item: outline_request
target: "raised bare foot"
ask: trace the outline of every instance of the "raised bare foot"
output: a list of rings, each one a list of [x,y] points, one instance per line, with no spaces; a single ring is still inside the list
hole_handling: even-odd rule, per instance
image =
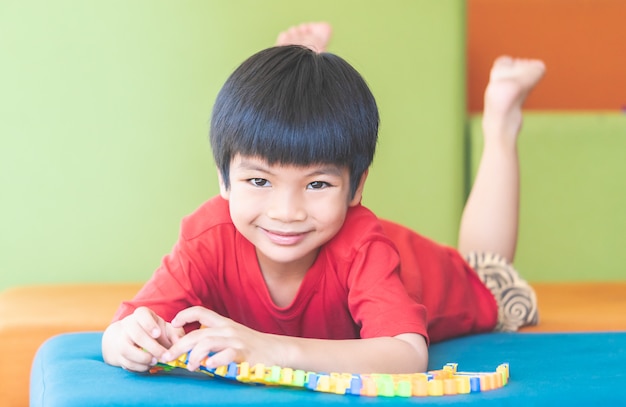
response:
[[[330,24],[325,22],[310,22],[291,27],[278,35],[275,45],[279,46],[286,45],[299,45],[307,47],[318,53],[325,52],[332,35],[332,28]]]
[[[483,122],[483,129],[485,138],[498,137],[505,137],[515,142],[522,123],[522,106],[531,90],[535,87],[545,73],[545,65],[541,60],[531,59],[516,59],[506,56],[496,58],[490,74],[490,80],[485,92]]]

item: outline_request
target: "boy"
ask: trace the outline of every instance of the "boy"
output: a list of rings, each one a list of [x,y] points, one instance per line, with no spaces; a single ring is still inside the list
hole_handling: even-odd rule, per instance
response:
[[[521,106],[526,95],[541,78],[544,68],[540,62],[500,58],[494,65],[486,95],[484,122],[485,147],[477,178],[463,215],[459,240],[462,254],[499,252],[505,260],[475,254],[470,259],[485,284],[455,250],[434,243],[401,226],[379,220],[359,203],[377,142],[378,114],[376,103],[365,82],[351,66],[335,55],[315,52],[325,48],[324,43],[313,50],[298,46],[281,46],[262,51],[247,59],[227,80],[216,100],[211,123],[211,144],[219,175],[220,193],[183,221],[179,242],[134,300],[123,304],[103,336],[102,351],[106,362],[129,370],[146,371],[158,361],[169,361],[190,350],[188,368],[194,371],[208,354],[205,364],[210,368],[234,361],[286,366],[303,370],[395,373],[425,371],[428,362],[428,341],[493,330],[497,326],[509,330],[533,322],[537,315],[533,292],[508,264],[513,258],[517,234],[517,166],[516,139],[521,121]],[[525,315],[518,319],[505,308],[508,294],[521,290],[523,300],[531,303]]]

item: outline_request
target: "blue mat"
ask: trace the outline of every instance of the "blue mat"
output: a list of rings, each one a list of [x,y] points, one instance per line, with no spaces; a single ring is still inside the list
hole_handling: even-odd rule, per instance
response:
[[[327,394],[295,389],[254,386],[202,377],[178,376],[140,375],[106,365],[102,360],[100,350],[101,333],[77,333],[61,335],[50,339],[40,348],[33,363],[30,394],[32,406],[165,406],[169,405],[186,406],[247,406],[251,404],[276,406],[365,405],[459,404],[548,406],[563,405],[626,405],[626,333],[546,334],[506,334],[498,333],[462,338],[432,345],[429,369],[438,369],[448,362],[457,362],[461,371],[493,371],[499,363],[510,362],[511,381],[505,388],[476,394],[420,398],[372,398]]]

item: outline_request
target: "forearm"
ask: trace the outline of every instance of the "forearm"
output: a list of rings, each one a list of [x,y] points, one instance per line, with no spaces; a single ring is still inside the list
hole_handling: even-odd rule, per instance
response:
[[[412,373],[425,371],[428,363],[428,350],[425,338],[417,333],[406,333],[391,337],[381,337],[368,339],[336,340],[313,339],[264,333],[249,328],[202,307],[193,307],[180,312],[171,323],[174,328],[181,327],[191,322],[200,322],[203,328],[192,331],[176,341],[164,357],[163,361],[172,361],[184,353],[189,352],[187,368],[195,371],[201,364],[211,369],[234,362],[239,363],[246,361],[251,365],[262,363],[267,366],[279,366],[308,371],[348,373]]]
[[[428,357],[428,350],[424,338],[415,334],[404,334],[393,337],[383,337],[367,339],[343,340],[327,340],[287,337],[278,337],[283,351],[284,362],[280,362],[285,366],[309,371],[324,372],[373,373],[409,373],[422,372],[427,369]]]

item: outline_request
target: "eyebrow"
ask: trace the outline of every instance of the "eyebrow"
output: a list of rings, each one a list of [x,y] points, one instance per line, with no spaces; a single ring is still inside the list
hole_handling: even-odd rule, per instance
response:
[[[243,159],[242,159],[240,163],[236,166],[241,169],[248,170],[253,170],[271,173],[271,172],[267,166],[263,166],[247,160]]]
[[[307,175],[311,176],[320,175],[324,175],[341,176],[342,172],[340,168],[336,166],[332,165],[328,165],[330,166],[325,166],[318,169],[317,169],[309,174]]]
[[[342,176],[342,169],[335,165],[324,165],[305,175],[310,176],[326,175],[337,176]],[[243,158],[237,167],[244,170],[250,170],[263,172],[272,175],[271,166],[263,165],[244,159]],[[298,165],[293,165],[294,167],[298,167]]]

